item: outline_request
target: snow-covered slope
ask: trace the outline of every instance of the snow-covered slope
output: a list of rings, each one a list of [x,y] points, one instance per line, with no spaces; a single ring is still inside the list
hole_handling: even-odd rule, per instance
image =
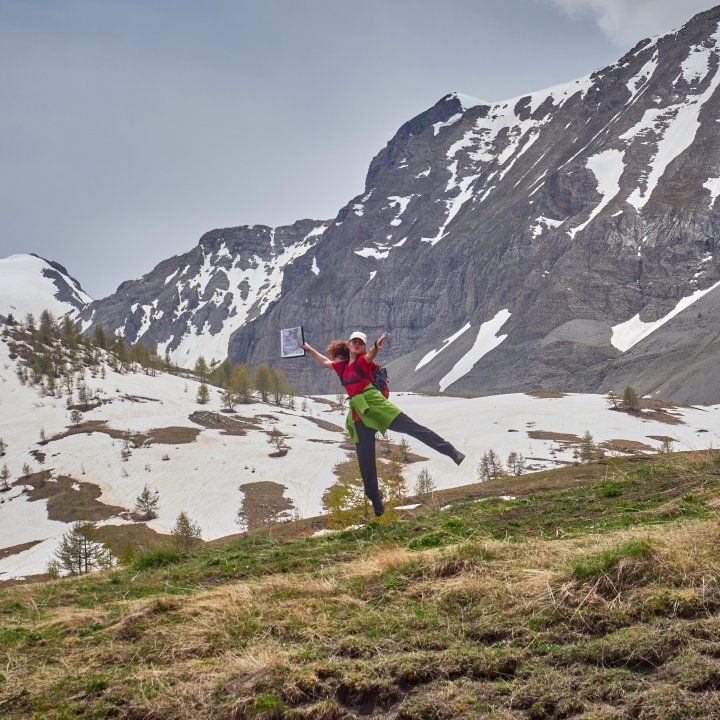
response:
[[[42,311],[47,309],[55,316],[61,316],[68,313],[75,314],[92,300],[82,289],[79,283],[71,277],[63,266],[31,254],[17,254],[0,260],[0,315],[7,316],[11,314],[18,320],[23,319],[29,312],[37,318]]]
[[[205,540],[238,533],[237,512],[246,495],[240,485],[265,481],[283,491],[300,517],[320,514],[322,493],[335,481],[333,466],[348,456],[342,447],[344,412],[332,409],[327,400],[297,398],[296,409],[259,403],[238,406],[234,414],[223,413],[219,392],[213,387],[208,405],[196,403],[198,382],[169,374],[117,373],[106,366],[105,376],[85,377],[88,387],[104,404],[85,413],[83,420],[106,424],[60,438],[71,426],[66,397],[41,395],[35,386],[21,384],[5,341],[0,343],[0,437],[8,447],[0,464],[9,466],[11,490],[0,493],[0,580],[42,573],[70,522],[48,519],[48,499],[31,499],[28,485],[16,483],[26,462],[32,471],[51,470],[50,484],[69,478],[78,493],[85,482],[101,489],[100,502],[118,508],[99,524],[125,524],[130,522],[121,509],[130,509],[145,485],[160,494],[159,516],[147,524],[157,532],[167,533],[183,509],[200,525]],[[573,448],[552,439],[533,439],[532,432],[582,434],[588,429],[598,443],[616,440],[641,442],[648,451],[659,448],[661,437],[670,436],[676,449],[696,449],[720,445],[720,407],[671,410],[684,424],[668,425],[650,417],[639,418],[610,410],[606,398],[590,394],[545,399],[521,394],[469,399],[399,393],[392,397],[406,413],[445,436],[465,452],[468,457],[460,468],[410,438],[411,450],[429,459],[407,466],[405,474],[411,490],[421,469],[428,468],[440,489],[477,482],[477,466],[486,450],[493,449],[503,459],[512,451],[523,453],[532,469],[550,468],[573,460]],[[128,460],[122,460],[123,440],[105,431],[124,432],[134,435],[168,427],[168,439],[132,448]],[[248,434],[227,435],[188,419],[198,411],[244,423]],[[267,433],[274,427],[286,436],[287,455],[274,458]],[[177,427],[197,430],[195,441],[181,441]],[[42,465],[36,452],[46,455]]]

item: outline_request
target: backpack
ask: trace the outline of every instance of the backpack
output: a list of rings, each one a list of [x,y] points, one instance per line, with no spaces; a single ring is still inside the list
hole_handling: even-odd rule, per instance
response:
[[[373,362],[371,367],[372,377],[368,376],[372,384],[385,398],[389,398],[389,378],[387,369]],[[340,375],[341,382],[344,386],[346,385],[343,376],[348,363],[346,359],[342,365]],[[355,381],[352,381],[348,385]]]

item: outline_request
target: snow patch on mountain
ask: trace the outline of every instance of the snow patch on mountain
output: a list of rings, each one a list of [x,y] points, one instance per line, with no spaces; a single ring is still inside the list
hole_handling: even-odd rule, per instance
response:
[[[29,254],[16,254],[0,260],[0,314],[6,316],[11,314],[18,320],[22,320],[29,312],[37,318],[46,309],[58,318],[69,313],[74,316],[80,308],[92,302],[92,298],[83,291],[80,285],[59,266],[37,256]]]
[[[473,346],[440,381],[439,388],[441,392],[472,370],[475,364],[485,355],[504,341],[508,335],[496,335],[511,316],[510,310],[504,309],[496,314],[494,318],[482,324],[479,329],[477,337]]]
[[[422,358],[415,368],[416,371],[428,364],[432,360],[471,327],[470,323],[466,323],[462,328],[452,335],[444,340],[442,346],[439,348],[431,351]]]
[[[680,300],[677,304],[668,314],[654,322],[641,322],[639,313],[630,319],[612,327],[611,344],[619,350],[625,352],[646,337],[705,295],[720,286],[720,281],[706,289],[696,291]]]

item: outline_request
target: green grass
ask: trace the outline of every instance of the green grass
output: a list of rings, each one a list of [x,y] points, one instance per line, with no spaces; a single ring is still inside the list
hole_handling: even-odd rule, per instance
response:
[[[720,618],[720,533],[714,508],[720,496],[718,468],[714,454],[701,458],[671,457],[602,469],[580,483],[573,468],[564,487],[550,485],[559,475],[543,474],[532,491],[514,500],[469,500],[401,522],[377,524],[324,537],[282,540],[270,530],[186,555],[163,549],[134,556],[128,564],[97,575],[6,587],[0,597],[0,717],[21,718],[129,717],[271,719],[382,717],[412,720],[431,718],[700,718],[720,715]]]

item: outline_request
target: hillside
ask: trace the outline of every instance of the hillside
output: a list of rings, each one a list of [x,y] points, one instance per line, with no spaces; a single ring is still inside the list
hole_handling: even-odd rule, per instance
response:
[[[163,545],[179,514],[184,511],[199,525],[204,541],[212,541],[269,523],[305,517],[310,533],[324,528],[322,495],[337,481],[335,467],[353,455],[343,429],[345,414],[332,397],[300,397],[264,402],[256,390],[248,402],[226,407],[223,388],[210,386],[208,402],[199,403],[200,378],[184,371],[167,372],[158,357],[153,367],[124,359],[84,339],[57,337],[44,342],[18,327],[6,327],[0,345],[0,438],[6,446],[0,464],[9,470],[8,487],[0,490],[0,581],[43,574],[64,535],[75,521],[93,521],[117,556],[130,547],[141,549]],[[604,396],[548,394],[470,398],[393,393],[393,400],[410,415],[431,426],[463,449],[467,458],[460,468],[411,439],[401,468],[409,497],[393,499],[391,505],[412,505],[415,485],[421,472],[428,471],[439,491],[477,484],[482,457],[492,449],[504,464],[511,452],[524,456],[522,473],[578,463],[585,432],[607,456],[657,452],[667,443],[677,451],[720,447],[720,408],[677,407],[648,400],[640,412],[618,412]],[[134,503],[145,487],[160,495],[156,518],[142,521],[132,516]],[[379,458],[385,463],[402,438],[389,433],[390,445],[378,441]],[[279,437],[282,451],[272,439]]]
[[[546,718],[674,720],[720,716],[718,509],[720,502],[720,464],[717,452],[620,459],[487,484],[488,497],[438,507],[430,500],[412,519],[319,537],[285,541],[272,529],[186,556],[168,552],[144,553],[111,570],[81,578],[7,587],[0,598],[0,716],[17,719],[95,717],[258,720],[315,719],[442,720],[461,717],[524,720]]]

